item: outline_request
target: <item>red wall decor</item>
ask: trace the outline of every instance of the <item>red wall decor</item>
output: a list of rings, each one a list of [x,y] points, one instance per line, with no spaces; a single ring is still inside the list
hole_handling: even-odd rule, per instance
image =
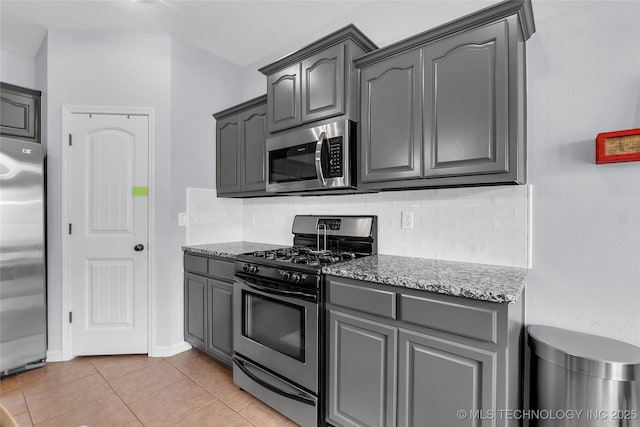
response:
[[[640,161],[640,128],[625,130],[597,134],[596,140],[596,164],[623,162],[636,161]]]

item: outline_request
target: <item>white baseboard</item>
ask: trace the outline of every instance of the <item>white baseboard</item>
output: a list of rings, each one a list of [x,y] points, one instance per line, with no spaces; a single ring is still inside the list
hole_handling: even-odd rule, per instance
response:
[[[47,361],[48,362],[58,362],[65,361],[64,357],[63,359],[63,354],[61,350],[57,350],[59,351],[47,351],[46,355]]]
[[[168,346],[157,346],[148,353],[149,357],[169,357],[177,354],[191,349],[193,347],[188,343],[183,341],[183,342]]]

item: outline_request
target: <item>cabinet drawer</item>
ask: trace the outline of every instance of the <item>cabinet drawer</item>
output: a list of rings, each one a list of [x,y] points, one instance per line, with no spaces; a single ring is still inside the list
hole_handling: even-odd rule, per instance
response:
[[[185,254],[184,259],[184,267],[185,271],[190,271],[205,274],[207,274],[207,258],[205,257],[198,256]]]
[[[224,261],[217,259],[208,259],[208,274],[210,275],[229,280],[233,280],[234,272],[234,261]]]
[[[353,309],[359,311],[393,319],[396,319],[396,294],[393,292],[372,288],[368,288],[351,284],[346,281],[333,278],[329,280],[329,302],[335,305]]]
[[[424,327],[435,329],[492,343],[497,343],[497,311],[489,308],[474,307],[453,302],[446,302],[431,298],[406,295],[400,295],[399,320]]]

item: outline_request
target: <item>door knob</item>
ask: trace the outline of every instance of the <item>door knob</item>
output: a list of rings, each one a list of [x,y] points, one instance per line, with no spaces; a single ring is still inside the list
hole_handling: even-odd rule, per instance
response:
[[[136,246],[135,244],[134,250],[137,251],[142,251],[144,249],[144,245],[142,244],[137,244]]]

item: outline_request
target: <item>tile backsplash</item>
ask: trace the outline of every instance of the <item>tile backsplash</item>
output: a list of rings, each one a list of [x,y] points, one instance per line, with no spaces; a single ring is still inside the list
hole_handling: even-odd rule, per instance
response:
[[[242,240],[242,228],[243,204],[241,199],[217,198],[215,190],[198,188],[187,188],[187,209],[186,244],[217,243]]]
[[[291,225],[295,214],[344,215],[370,214],[378,215],[378,249],[379,253],[522,267],[529,267],[530,221],[530,186],[499,186],[489,187],[417,190],[334,196],[310,197],[294,196],[246,199],[242,200],[216,199],[214,190],[188,189],[188,220],[187,243],[219,242],[226,240],[242,240],[282,244],[292,244]],[[401,229],[402,211],[414,212],[413,230]]]

